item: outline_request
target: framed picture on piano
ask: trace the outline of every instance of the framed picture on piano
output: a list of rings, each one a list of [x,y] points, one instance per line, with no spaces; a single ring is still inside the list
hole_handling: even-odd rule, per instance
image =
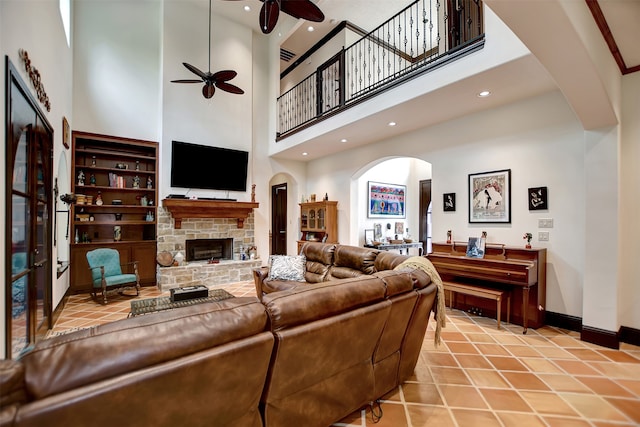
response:
[[[511,169],[479,173],[469,174],[468,190],[469,192],[469,223],[511,223],[511,194],[510,181]]]

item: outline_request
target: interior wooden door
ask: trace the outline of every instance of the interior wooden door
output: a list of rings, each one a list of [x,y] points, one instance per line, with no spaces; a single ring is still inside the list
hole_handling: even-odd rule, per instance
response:
[[[271,254],[278,255],[287,255],[287,183],[273,186],[272,189],[272,231]]]
[[[6,129],[6,225],[5,240],[6,254],[5,265],[12,267],[5,269],[5,283],[12,284],[5,287],[6,339],[6,358],[14,358],[50,328],[51,310],[51,287],[53,270],[51,258],[52,218],[52,185],[51,176],[53,131],[11,63],[6,59],[8,107]]]
[[[425,254],[429,253],[431,246],[431,213],[429,209],[431,205],[431,180],[420,180],[420,196],[419,207],[420,211],[419,218],[419,238],[423,245],[423,253]]]

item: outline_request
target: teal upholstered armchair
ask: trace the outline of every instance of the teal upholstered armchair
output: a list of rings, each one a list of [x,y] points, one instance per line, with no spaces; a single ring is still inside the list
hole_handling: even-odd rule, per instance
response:
[[[120,258],[119,253],[116,249],[100,248],[86,253],[86,257],[91,271],[93,286],[91,294],[94,299],[97,299],[97,293],[102,292],[102,304],[107,304],[107,292],[114,290],[121,290],[128,287],[135,287],[136,291],[136,295],[139,295],[140,285],[139,286],[138,261],[124,264],[120,264]],[[123,273],[122,267],[133,267],[133,273]]]

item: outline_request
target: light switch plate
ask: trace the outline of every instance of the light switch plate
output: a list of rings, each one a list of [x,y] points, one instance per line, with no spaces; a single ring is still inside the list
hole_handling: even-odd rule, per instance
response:
[[[539,231],[538,234],[538,241],[549,241],[549,232],[547,231]]]
[[[541,218],[539,219],[538,220],[538,227],[541,228],[553,228],[553,219],[551,218]]]

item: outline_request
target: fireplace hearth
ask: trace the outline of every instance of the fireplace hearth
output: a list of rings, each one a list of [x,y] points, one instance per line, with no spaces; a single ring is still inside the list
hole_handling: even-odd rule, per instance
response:
[[[187,261],[198,261],[215,259],[220,260],[233,260],[233,238],[223,238],[221,239],[200,239],[186,240],[185,250],[186,254],[185,257]]]

